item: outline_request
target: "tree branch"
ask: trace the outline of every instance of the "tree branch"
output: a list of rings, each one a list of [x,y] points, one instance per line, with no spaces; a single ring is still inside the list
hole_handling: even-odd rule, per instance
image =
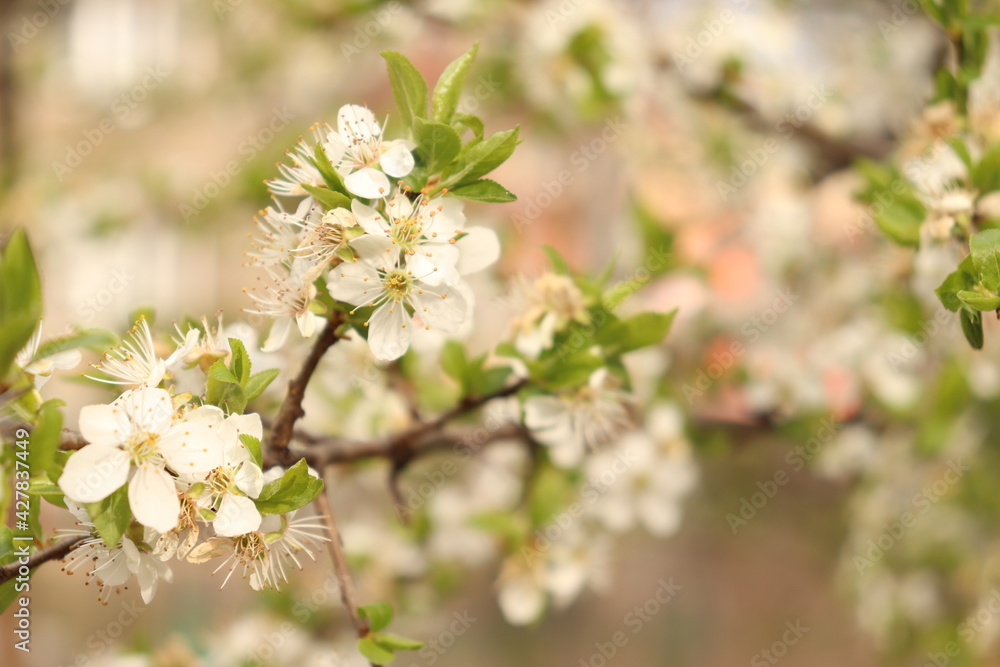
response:
[[[358,637],[362,638],[368,635],[370,628],[368,622],[361,618],[359,614],[355,588],[343,550],[343,543],[335,522],[326,488],[317,497],[315,502],[321,518],[327,526],[331,534],[331,540],[327,543],[330,553],[334,571],[338,581],[342,601],[350,617]]]
[[[304,415],[302,404],[307,386],[321,359],[328,349],[340,339],[336,331],[343,320],[343,313],[337,311],[326,323],[316,340],[297,376],[289,382],[288,391],[277,416],[273,422],[267,443],[269,453],[285,465],[292,463],[294,457],[288,450],[289,443],[291,442],[296,421]]]
[[[43,563],[64,558],[77,544],[89,536],[81,535],[66,538],[29,556],[26,564],[29,569],[33,569]],[[20,568],[23,564],[18,561],[0,567],[0,584],[5,582],[17,576]]]

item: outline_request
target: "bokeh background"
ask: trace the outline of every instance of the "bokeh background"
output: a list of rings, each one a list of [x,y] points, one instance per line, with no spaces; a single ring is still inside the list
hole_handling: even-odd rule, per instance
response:
[[[393,105],[380,50],[404,52],[430,80],[475,41],[480,50],[461,108],[484,117],[489,132],[519,124],[524,142],[495,176],[520,199],[504,206],[469,205],[468,216],[497,230],[505,249],[497,275],[476,284],[484,292],[471,345],[485,347],[503,326],[504,280],[545,270],[544,244],[556,247],[576,270],[597,273],[616,256],[619,276],[635,270],[654,248],[669,257],[636,298],[640,307],[681,310],[662,349],[637,361],[651,382],[665,378],[685,416],[701,479],[676,536],[657,541],[639,532],[622,537],[604,567],[611,584],[529,628],[509,627],[496,606],[494,565],[472,570],[437,609],[404,614],[398,629],[408,635],[437,638],[463,612],[475,618],[441,653],[404,655],[398,665],[603,666],[599,646],[624,629],[629,640],[607,664],[659,666],[926,664],[958,631],[958,625],[988,601],[998,576],[996,454],[991,450],[1000,390],[995,323],[988,321],[986,351],[973,355],[932,295],[947,262],[931,253],[900,249],[883,239],[853,195],[863,185],[853,163],[903,154],[920,134],[935,69],[946,59],[947,38],[910,3],[869,0],[635,0],[344,2],[316,0],[5,0],[0,12],[0,228],[27,227],[44,277],[47,335],[77,324],[125,331],[137,306],[154,307],[159,323],[223,311],[225,319],[259,329],[262,323],[240,313],[255,274],[242,266],[254,215],[269,202],[265,184],[296,140],[347,102],[365,103],[383,117]],[[220,593],[204,567],[175,565],[177,582],[162,588],[150,609],[129,589],[102,608],[82,582],[47,566],[34,578],[34,652],[21,657],[3,640],[0,661],[6,665],[129,665],[118,653],[152,646],[164,665],[183,664],[189,654],[216,655],[214,664],[244,664],[211,652],[228,645],[254,646],[281,627],[281,608],[326,590],[325,568],[309,566],[284,601],[231,585]],[[868,568],[854,561],[926,489],[962,456],[975,470],[934,495],[931,509]],[[1000,665],[991,644],[999,625],[990,612],[947,665]],[[315,632],[352,663],[344,618],[332,593]],[[671,580],[683,588],[633,634],[628,615]],[[68,399],[68,413],[101,395],[76,381],[56,379],[45,391]],[[741,526],[730,519],[780,471],[789,477]],[[405,572],[409,553],[399,545],[377,544],[390,572]],[[350,517],[367,496],[345,478],[340,505]],[[770,658],[761,653],[786,638],[789,624],[809,629]],[[803,470],[792,467],[790,453],[810,443]],[[374,575],[361,581],[366,594],[380,590]],[[1000,79],[996,48],[986,78]]]

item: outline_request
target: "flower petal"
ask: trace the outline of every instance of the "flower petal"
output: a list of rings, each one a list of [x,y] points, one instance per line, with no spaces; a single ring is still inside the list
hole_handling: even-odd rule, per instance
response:
[[[387,176],[381,171],[368,167],[364,167],[348,174],[344,178],[345,187],[354,195],[368,199],[379,199],[389,194],[390,186]]]
[[[349,144],[354,140],[360,140],[366,142],[381,136],[381,128],[373,112],[365,106],[350,104],[342,106],[338,111],[338,132]]]
[[[212,524],[217,535],[228,537],[233,537],[258,530],[262,518],[253,501],[246,497],[227,494],[223,499],[215,519]]]
[[[186,474],[206,473],[223,464],[223,445],[219,429],[215,429],[201,423],[182,421],[173,426],[158,440],[158,449],[169,467],[179,474]]]
[[[130,467],[129,456],[125,451],[116,447],[91,443],[70,456],[58,481],[58,485],[69,498],[80,503],[95,502],[105,498],[126,483]]]
[[[468,303],[455,285],[436,288],[437,292],[427,288],[423,294],[415,293],[411,298],[417,314],[426,325],[440,330],[446,333],[455,333],[466,319],[468,314]]]
[[[403,304],[398,302],[388,302],[377,309],[369,321],[369,332],[368,341],[375,358],[382,360],[393,360],[402,356],[409,347],[411,335],[411,320]]]
[[[263,352],[273,352],[278,350],[284,345],[290,331],[292,323],[292,317],[288,315],[275,318],[267,338],[261,348]]]
[[[359,224],[363,228],[366,233],[374,235],[384,235],[388,228],[388,224],[379,212],[373,208],[362,203],[355,198],[351,203],[351,210]]]
[[[148,465],[139,467],[129,484],[128,493],[130,507],[135,518],[140,523],[161,532],[168,532],[177,526],[180,512],[180,503],[174,485],[173,479],[163,468]]]
[[[399,178],[407,175],[411,172],[415,165],[414,157],[409,149],[402,143],[394,141],[383,143],[383,151],[380,157],[379,162],[386,174]]]
[[[522,576],[503,582],[498,593],[498,602],[505,619],[513,625],[527,625],[536,620],[544,610],[545,602],[545,594],[530,577]]]
[[[127,438],[130,431],[129,421],[119,406],[103,404],[85,406],[80,410],[79,419],[79,429],[82,435],[92,446],[97,445],[114,446],[120,444]]]
[[[382,285],[374,266],[364,261],[349,263],[344,263],[332,269],[329,275],[327,286],[331,297],[349,304],[361,306],[368,304],[382,292]]]
[[[466,235],[457,241],[456,245],[460,253],[457,265],[458,272],[463,275],[474,273],[486,268],[496,262],[500,255],[500,244],[496,234],[492,229],[476,226],[465,229]]]

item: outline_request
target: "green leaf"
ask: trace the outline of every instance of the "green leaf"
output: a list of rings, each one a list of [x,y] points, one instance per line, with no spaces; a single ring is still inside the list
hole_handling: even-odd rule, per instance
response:
[[[944,307],[953,312],[958,312],[962,306],[962,302],[958,296],[958,292],[972,289],[976,281],[969,271],[973,271],[971,256],[967,256],[955,271],[950,274],[935,291]]]
[[[519,127],[511,130],[498,132],[479,142],[467,144],[460,153],[456,161],[455,171],[447,176],[444,183],[444,187],[455,188],[472,183],[484,176],[499,166],[509,158],[518,144]]]
[[[250,358],[242,341],[236,338],[228,338],[232,353],[230,368],[232,374],[241,386],[245,385],[250,376],[251,364]]]
[[[314,152],[315,156],[311,159],[314,165],[320,173],[329,189],[333,192],[339,193],[345,196],[350,196],[341,177],[334,168],[323,147],[321,144],[317,144]]]
[[[249,434],[241,433],[239,438],[251,455],[252,458],[258,467],[262,467],[262,448],[261,441],[257,438]]]
[[[451,125],[461,132],[465,129],[471,130],[476,138],[482,139],[485,132],[485,126],[482,120],[476,116],[471,114],[455,112],[451,120]]]
[[[505,540],[508,545],[514,545],[522,543],[527,537],[528,529],[522,516],[508,511],[498,511],[474,515],[467,522],[469,526],[497,536]]]
[[[118,340],[110,331],[96,329],[80,331],[50,339],[40,346],[31,362],[37,361],[61,352],[79,348],[85,348],[97,351],[103,351],[117,344]]]
[[[127,528],[132,517],[127,494],[127,485],[124,485],[101,501],[84,504],[97,531],[109,547],[116,547]]]
[[[345,195],[327,188],[312,186],[304,183],[300,185],[317,201],[327,210],[332,210],[338,208],[350,208],[350,199]]]
[[[19,592],[16,590],[17,578],[6,581],[0,587],[0,613],[3,613],[13,602],[19,595]]]
[[[394,96],[404,128],[409,131],[413,126],[415,118],[425,118],[427,114],[427,98],[428,90],[426,82],[420,73],[404,55],[391,51],[385,51],[380,53],[387,63],[389,77]]]
[[[417,650],[423,647],[425,643],[389,633],[379,633],[372,638],[381,646],[389,650],[405,650],[410,651]]]
[[[970,173],[972,183],[975,188],[984,193],[1000,189],[1000,144],[996,144],[990,150],[985,153],[976,166]]]
[[[0,334],[0,377],[5,376],[18,352],[26,345],[38,325],[42,312],[42,298],[40,281],[35,261],[24,230],[18,228],[10,236],[5,246],[0,253]]]
[[[311,502],[322,492],[324,485],[322,480],[310,474],[305,460],[301,459],[286,471],[280,478],[265,484],[259,497],[254,501],[258,510],[263,514],[283,514],[300,508]]]
[[[619,320],[600,330],[596,338],[597,342],[606,348],[608,354],[622,354],[660,343],[666,337],[677,310],[675,310],[667,313],[645,312],[624,320]]]
[[[434,174],[451,164],[458,155],[461,148],[461,139],[455,129],[444,123],[415,118],[413,122],[413,136],[417,145],[416,156],[427,169],[429,174]]]
[[[260,396],[274,379],[279,375],[281,369],[267,369],[251,376],[248,380],[245,385],[247,401],[251,401]]]
[[[979,311],[971,311],[968,309],[964,308],[959,311],[961,327],[964,334],[967,340],[974,349],[982,349],[984,343],[984,339],[981,315]]]
[[[41,476],[30,481],[27,494],[40,497],[51,503],[66,510],[65,496],[60,487],[51,481],[50,476]]]
[[[31,477],[36,477],[44,473],[53,474],[54,455],[59,448],[63,421],[60,409],[61,401],[52,400],[43,404],[39,410],[37,423],[31,434],[31,457],[29,461],[29,473]]]
[[[876,223],[884,233],[901,245],[914,246],[919,245],[920,237],[920,228],[926,216],[926,210],[922,203],[913,196],[899,195],[894,199],[879,213],[874,216]]]
[[[470,50],[449,64],[437,81],[433,92],[431,104],[433,120],[445,123],[450,123],[458,105],[462,88],[469,69],[476,56],[478,49],[478,43],[475,43]]]
[[[450,195],[467,200],[491,203],[504,203],[516,201],[517,196],[495,181],[488,179],[480,179],[469,184],[460,186],[449,191]]]
[[[391,624],[394,614],[392,606],[384,602],[377,602],[365,605],[358,606],[358,613],[361,618],[367,620],[370,628],[372,632],[377,632],[387,627]]]
[[[963,290],[957,293],[958,299],[963,303],[979,311],[994,311],[1000,308],[1000,296],[994,295],[988,295],[973,291]]]
[[[0,565],[4,565],[13,561],[15,557],[14,555],[13,534],[9,526],[0,524]]]
[[[550,246],[543,246],[542,249],[548,258],[554,272],[561,275],[565,275],[569,276],[571,273],[568,265],[556,249]]]
[[[357,645],[359,652],[371,663],[377,665],[386,665],[392,662],[395,658],[394,653],[390,650],[383,647],[378,644],[371,638],[360,638]]]
[[[465,382],[467,361],[464,346],[457,341],[448,340],[442,349],[442,356],[441,358],[442,368],[446,374],[460,384],[464,390],[466,386]]]
[[[970,240],[970,253],[977,277],[983,287],[992,292],[1000,291],[1000,229],[989,229],[973,235]]]
[[[222,360],[217,360],[210,369],[208,374],[209,378],[215,379],[222,383],[233,384],[239,384],[240,382],[239,378],[234,374],[232,370],[225,365]]]

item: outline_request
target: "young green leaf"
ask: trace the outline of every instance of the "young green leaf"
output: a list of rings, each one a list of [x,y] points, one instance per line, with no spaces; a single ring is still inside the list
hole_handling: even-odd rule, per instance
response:
[[[622,354],[660,343],[666,337],[677,310],[667,313],[643,312],[625,320],[619,320],[600,330],[596,338],[598,343],[606,347],[609,354]]]
[[[265,484],[258,498],[254,501],[258,510],[263,514],[283,514],[300,508],[313,501],[322,491],[324,486],[322,480],[310,474],[306,463],[303,458],[290,468],[279,478]]]
[[[360,617],[368,621],[371,632],[377,632],[387,627],[391,624],[394,614],[392,606],[384,602],[377,602],[359,606],[358,611]]]
[[[944,307],[950,311],[957,312],[962,308],[962,302],[958,296],[958,292],[972,289],[976,282],[970,272],[974,270],[971,260],[971,256],[967,256],[959,266],[957,270],[951,273],[935,291]]]
[[[17,228],[10,236],[5,247],[0,252],[0,343],[0,377],[5,376],[16,355],[27,343],[38,325],[42,312],[41,285],[35,261],[25,231]]]
[[[473,183],[499,166],[509,158],[518,144],[519,127],[511,130],[498,132],[483,140],[474,144],[468,144],[464,147],[456,160],[456,165],[453,172],[449,174],[445,180],[444,186],[451,188]]]
[[[339,193],[347,197],[349,194],[344,183],[342,178],[334,168],[330,160],[326,154],[322,144],[317,144],[314,151],[315,155],[311,160],[322,176],[327,186],[332,192]]]
[[[378,633],[372,637],[379,645],[389,650],[403,650],[410,651],[417,650],[423,647],[425,643],[389,633]]]
[[[63,421],[60,409],[61,401],[51,400],[43,404],[39,410],[37,423],[31,434],[31,456],[29,462],[30,477],[36,477],[44,473],[53,474],[53,465],[55,453],[59,448]]]
[[[982,321],[980,312],[964,308],[959,311],[961,327],[967,340],[974,349],[982,349],[984,343],[984,339]]]
[[[312,186],[304,183],[300,185],[317,201],[327,210],[332,210],[338,208],[350,208],[350,199],[345,195],[327,188]]]
[[[395,658],[394,653],[390,650],[383,647],[370,638],[360,638],[357,645],[359,652],[371,663],[377,665],[386,665],[392,662]]]
[[[425,81],[420,73],[404,55],[391,51],[385,51],[380,53],[387,63],[388,73],[393,93],[404,127],[409,131],[413,126],[415,118],[426,118],[427,112],[427,99],[428,89]]]
[[[247,449],[250,454],[252,459],[258,467],[262,467],[262,448],[261,441],[255,437],[249,434],[241,433],[238,438]]]
[[[504,203],[516,201],[518,197],[495,181],[488,179],[481,179],[468,184],[452,189],[449,194],[456,197],[472,201],[491,203]]]
[[[437,173],[450,164],[460,152],[461,146],[461,140],[457,132],[449,125],[438,122],[415,118],[413,124],[413,136],[417,145],[416,156],[426,168],[429,174]]]
[[[972,236],[970,240],[970,252],[979,282],[986,289],[994,293],[1000,291],[1000,229],[988,229]]]
[[[975,291],[961,290],[957,294],[958,299],[963,303],[978,311],[994,311],[1000,308],[1000,296],[983,294]]]
[[[230,366],[233,376],[237,378],[237,383],[241,385],[245,385],[250,376],[251,366],[250,358],[242,341],[236,338],[228,338],[232,353]]]
[[[101,501],[84,504],[97,531],[109,547],[116,546],[127,528],[132,517],[127,494],[127,485],[124,485]]]
[[[448,65],[436,83],[433,93],[431,103],[433,120],[445,123],[450,123],[458,105],[463,85],[469,69],[476,56],[478,49],[478,42],[471,49]]]
[[[260,396],[274,379],[279,375],[281,369],[267,369],[251,376],[249,378],[245,385],[247,400],[249,402]]]

